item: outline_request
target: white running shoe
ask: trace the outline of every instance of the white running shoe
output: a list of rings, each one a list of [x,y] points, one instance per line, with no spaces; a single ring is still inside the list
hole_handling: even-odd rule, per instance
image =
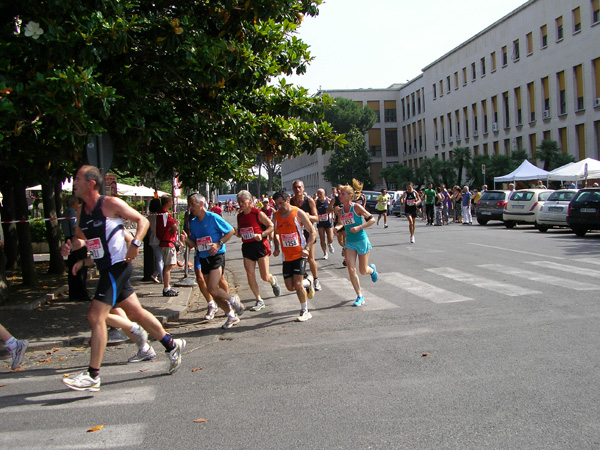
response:
[[[176,347],[171,351],[167,353],[169,361],[169,366],[168,373],[173,374],[180,368],[181,364],[181,357],[186,345],[186,341],[183,339],[172,339]]]
[[[328,260],[328,253],[325,253],[323,256],[323,260]]]
[[[90,376],[87,370],[75,376],[63,378],[62,381],[66,386],[74,390],[79,391],[85,391],[98,392],[100,389],[101,380],[99,376],[95,379]]]
[[[230,302],[231,305],[234,309],[237,315],[239,316],[243,315],[245,308],[240,299],[238,295],[236,294],[231,297]]]
[[[12,358],[11,370],[16,370],[22,362],[27,349],[30,343],[26,340],[17,340],[16,348],[12,351],[8,351]]]
[[[329,243],[331,244],[328,244],[328,248],[329,252],[333,254],[334,252],[335,254],[335,249],[333,245],[333,243]]]
[[[312,314],[307,310],[301,310],[296,320],[298,322],[303,322],[308,320],[312,318]]]
[[[139,349],[137,353],[135,355],[128,359],[129,364],[130,363],[135,363],[154,359],[157,355],[152,346],[149,346],[148,350],[144,351],[143,349]]]
[[[209,303],[208,306],[207,313],[204,318],[206,320],[210,320],[214,319],[215,315],[218,310],[218,306],[214,303]]]
[[[410,243],[415,243],[415,239],[414,236],[410,236]]]
[[[320,291],[322,288],[320,282],[318,278],[315,278],[314,281],[314,290],[316,291]]]
[[[239,317],[236,315],[232,316],[227,316],[227,318],[226,322],[222,325],[222,329],[228,329],[239,323],[240,321]]]

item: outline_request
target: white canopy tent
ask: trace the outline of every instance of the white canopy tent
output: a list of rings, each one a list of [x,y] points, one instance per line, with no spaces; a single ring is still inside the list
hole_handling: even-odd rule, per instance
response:
[[[537,167],[531,163],[526,159],[519,167],[512,172],[506,175],[499,177],[494,177],[494,182],[508,182],[523,181],[539,179],[546,179],[549,172]]]
[[[69,178],[62,182],[62,190],[65,191],[72,192],[72,180],[73,179]],[[38,185],[26,188],[26,191],[41,191],[42,189],[41,183],[40,185]]]
[[[587,166],[587,179],[600,179],[600,161],[591,158],[587,158],[578,162],[569,164],[556,169],[548,174],[548,180],[569,181],[573,181],[575,182],[586,179],[586,164]]]

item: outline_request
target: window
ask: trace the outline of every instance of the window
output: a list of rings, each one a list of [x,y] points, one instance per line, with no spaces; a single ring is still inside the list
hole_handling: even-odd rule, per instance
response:
[[[438,125],[437,119],[438,118],[434,118],[433,120],[434,128],[434,137],[435,141],[434,143],[436,146],[439,145]]]
[[[447,76],[446,80],[447,88],[447,93],[449,94],[451,90],[450,85],[450,76]]]
[[[573,34],[577,33],[581,31],[581,17],[580,8],[578,7],[572,10],[573,28]]]
[[[380,121],[380,117],[379,102],[377,101],[367,101],[367,106],[371,108],[375,114],[376,116],[376,123],[379,123]]]
[[[558,133],[559,137],[559,141],[558,143],[561,149],[563,154],[568,154],[568,150],[567,127],[563,128],[559,128]]]
[[[444,94],[442,93],[444,92],[443,89],[443,80],[440,80],[439,83],[439,90],[440,96],[441,98]]]
[[[509,93],[505,91],[502,95],[504,112],[504,127],[509,129],[510,125],[510,120],[509,99]]]
[[[448,123],[449,137],[449,142],[452,142],[453,134],[452,120],[452,116],[451,113],[448,113],[447,116]]]
[[[564,38],[563,19],[561,15],[560,17],[559,17],[555,19],[556,29],[556,40],[559,41],[563,39]]]
[[[485,77],[486,73],[486,64],[485,57],[482,57],[480,61],[480,63],[481,77]]]
[[[467,82],[467,70],[465,66],[462,70],[463,86],[466,86]]]
[[[433,93],[433,99],[435,100],[437,97],[437,87],[435,83],[432,85]]]
[[[521,89],[522,88],[518,87],[514,89],[515,106],[516,114],[516,126],[521,126],[522,124],[522,114],[521,93]]]
[[[501,50],[502,50],[502,65],[503,67],[507,65],[508,61],[507,48],[506,46],[503,46]]]
[[[527,54],[530,55],[533,53],[533,36],[532,32],[531,32],[526,35],[527,49]]]
[[[402,118],[402,120],[406,120],[405,102],[405,100],[403,99],[401,99]]]
[[[471,66],[471,75],[472,81],[475,81],[476,79],[476,67],[475,63],[472,63]]]
[[[456,138],[458,142],[461,138],[460,131],[461,126],[460,121],[460,111],[456,109],[455,114],[456,134]]]
[[[491,65],[491,72],[495,72],[496,70],[496,52],[492,52],[490,55]]]
[[[459,87],[459,81],[458,72],[455,72],[454,75],[454,88],[456,91]]]
[[[369,129],[368,135],[369,143],[369,150],[370,156],[375,157],[381,157],[381,129]]]
[[[537,146],[537,138],[535,133],[529,135],[529,144],[531,151],[531,155],[534,156],[536,152]]]
[[[472,103],[472,107],[473,127],[473,136],[476,137],[478,136],[478,122],[477,105],[475,102],[473,105]]]
[[[520,52],[519,41],[518,39],[514,41],[513,42],[513,56],[512,54],[513,61],[518,61],[520,58]]]
[[[482,108],[483,122],[483,133],[486,134],[488,133],[488,125],[487,106],[487,102],[486,100],[482,100],[481,104]]]
[[[498,119],[497,100],[497,96],[493,96],[491,99],[492,105],[492,113],[493,117],[492,120],[496,127],[498,126]],[[496,131],[498,130],[493,130]]]
[[[541,79],[541,83],[543,92],[543,119],[549,119],[550,117],[550,102],[549,85],[549,81],[548,77],[545,77]]]
[[[565,79],[565,75],[564,71],[557,73],[558,95],[558,115],[562,115],[566,114],[566,96]]]
[[[417,113],[420,114],[421,114],[421,90],[417,91]]]
[[[530,118],[530,122],[534,122],[536,119],[535,97],[534,84],[534,82],[532,82],[527,85],[527,89],[529,106]]]
[[[384,118],[385,122],[397,122],[396,102],[397,101],[384,101]]]
[[[398,134],[397,129],[386,129],[385,132],[386,156],[398,156]]]
[[[540,27],[541,47],[543,49],[547,47],[547,25],[542,25],[544,26]]]
[[[600,98],[600,58],[596,58],[596,59],[592,61],[595,90],[595,97],[596,99]],[[597,101],[596,103],[595,101],[595,107],[596,105]]]
[[[576,134],[578,149],[579,159],[582,160],[586,158],[585,143],[585,128],[584,124],[578,124],[580,125],[576,125]]]
[[[576,91],[576,111],[580,111],[584,109],[583,83],[582,65],[578,65],[573,68],[574,72],[575,85]]]
[[[440,116],[441,130],[441,144],[444,145],[445,145],[445,127],[444,116]]]
[[[465,126],[464,132],[465,130],[464,136],[465,138],[469,138],[469,124],[468,109],[469,108],[465,107],[463,109],[463,114]]]
[[[600,22],[600,0],[592,0],[592,24],[596,24],[596,23]]]

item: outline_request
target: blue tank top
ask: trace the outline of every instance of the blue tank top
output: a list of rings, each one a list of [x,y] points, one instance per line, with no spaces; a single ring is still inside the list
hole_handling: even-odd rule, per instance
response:
[[[341,222],[345,229],[346,233],[346,240],[352,242],[357,242],[362,240],[367,237],[365,230],[363,229],[356,233],[352,233],[350,229],[356,226],[360,226],[363,222],[363,218],[355,213],[354,208],[354,204],[351,204],[349,213],[344,213],[342,208],[341,215]]]
[[[105,196],[101,196],[98,201],[94,209],[89,214],[85,212],[85,203],[82,205],[80,217],[79,226],[86,238],[86,245],[96,263],[99,270],[106,269],[115,264],[124,261],[127,251],[127,247],[124,235],[124,227],[122,218],[108,218],[103,215],[102,210],[102,204]]]

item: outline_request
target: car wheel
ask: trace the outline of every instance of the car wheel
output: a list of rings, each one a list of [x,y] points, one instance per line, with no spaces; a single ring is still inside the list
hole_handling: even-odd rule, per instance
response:
[[[479,225],[486,225],[488,222],[488,220],[477,218],[477,221]]]
[[[546,232],[549,228],[549,226],[545,225],[538,224],[536,221],[535,225],[538,230],[543,233]]]
[[[573,230],[576,235],[580,237],[584,237],[586,234],[588,230],[584,227],[580,227],[579,226],[575,227],[572,227]]]
[[[515,227],[516,223],[513,221],[504,221],[504,224],[506,228],[511,229]]]

